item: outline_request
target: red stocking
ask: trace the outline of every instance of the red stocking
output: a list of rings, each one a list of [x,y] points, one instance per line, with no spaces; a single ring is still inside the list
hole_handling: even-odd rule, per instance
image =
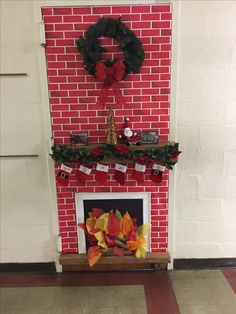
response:
[[[114,177],[116,181],[122,185],[124,185],[125,181],[125,175],[127,170],[127,166],[121,164],[117,164],[116,162],[115,167],[115,173]]]
[[[146,169],[146,165],[141,164],[137,162],[135,164],[135,169],[133,173],[133,178],[139,183],[143,183],[144,181],[144,176]]]
[[[56,178],[57,182],[65,186],[67,186],[69,183],[69,176],[73,169],[74,168],[71,168],[63,164],[62,163],[59,171],[57,174]]]
[[[80,183],[83,185],[85,185],[86,181],[88,180],[90,175],[92,171],[92,169],[87,167],[83,165],[80,165],[79,169],[78,169],[76,174],[76,178],[79,182]]]
[[[105,165],[97,163],[97,165],[95,171],[95,175],[96,181],[102,184],[102,186],[103,184],[104,186],[107,181],[107,175],[109,170],[109,166],[107,165]]]
[[[159,164],[153,164],[152,169],[152,171],[150,177],[151,180],[157,183],[161,183],[162,181],[162,175],[166,168],[166,166]]]

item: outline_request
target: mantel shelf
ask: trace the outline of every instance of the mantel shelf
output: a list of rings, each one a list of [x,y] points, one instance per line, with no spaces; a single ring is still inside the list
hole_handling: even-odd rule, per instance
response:
[[[149,144],[135,145],[127,146],[127,152],[125,148],[126,144],[123,144],[124,147],[120,146],[121,142],[117,145],[111,145],[104,143],[92,143],[87,145],[75,144],[57,144],[52,147],[52,153],[51,155],[54,160],[59,163],[75,164],[79,162],[87,164],[91,164],[99,162],[106,164],[122,163],[126,164],[133,163],[143,157],[147,157],[160,162],[164,164],[169,170],[173,167],[177,161],[178,155],[181,153],[178,149],[178,143],[167,141],[155,144]],[[98,150],[96,149],[98,146]]]
[[[163,147],[167,145],[172,145],[176,143],[174,142],[167,141],[165,142],[160,142],[156,144],[150,144],[134,145],[128,146],[131,151],[135,151],[139,150],[144,151],[153,148],[159,148]],[[73,145],[68,145],[68,147],[84,148],[89,151],[92,151],[95,147],[100,146],[106,144],[104,143],[90,143],[92,144],[84,145],[77,144]],[[120,144],[122,144],[121,142]]]
[[[161,148],[167,145],[173,145],[176,143],[174,142],[166,141],[164,142],[160,142],[156,144],[150,144],[134,145],[128,146],[130,151],[144,151],[149,150],[152,148]],[[134,160],[130,160],[126,158],[116,157],[108,157],[107,159],[103,159],[101,162],[101,163],[106,164],[123,163],[127,164],[134,163]],[[83,148],[90,152],[96,147],[99,146],[106,144],[104,143],[90,143],[92,144],[84,145],[77,144],[73,145],[68,145],[68,148]]]

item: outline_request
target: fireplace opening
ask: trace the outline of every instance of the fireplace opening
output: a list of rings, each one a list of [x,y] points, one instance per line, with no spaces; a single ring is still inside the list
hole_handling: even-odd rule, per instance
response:
[[[150,193],[146,193],[76,193],[76,207],[77,223],[84,223],[88,217],[88,213],[92,211],[92,208],[100,208],[107,212],[118,209],[123,216],[127,210],[131,217],[131,218],[135,218],[138,226],[150,223]],[[84,232],[81,228],[78,228],[78,245],[79,253],[85,253],[89,245],[86,239]],[[146,237],[148,251],[150,251],[150,235]]]
[[[119,210],[122,215],[123,216],[127,210],[131,218],[135,218],[137,226],[139,226],[143,224],[143,199],[102,199],[100,200],[84,200],[83,202],[84,214],[84,218],[85,222],[86,220],[89,216],[89,212],[91,212],[93,208],[99,208],[103,210],[103,211],[107,213],[111,210],[116,211],[114,210]],[[89,244],[86,237],[86,249],[88,249],[90,245]]]

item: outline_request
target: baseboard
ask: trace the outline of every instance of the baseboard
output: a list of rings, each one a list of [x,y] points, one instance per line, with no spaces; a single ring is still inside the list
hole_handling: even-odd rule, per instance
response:
[[[236,267],[236,258],[201,258],[199,259],[174,259],[173,266],[174,269],[182,270],[187,269],[198,269],[215,268],[234,267]]]
[[[201,259],[174,259],[173,265],[174,269],[178,270],[191,269],[198,269],[217,268],[232,267],[236,267],[236,258],[203,258],[205,259],[199,258]],[[44,263],[0,263],[0,273],[9,272],[45,272],[56,273],[56,268],[54,262],[48,262]]]
[[[55,264],[54,262],[48,262],[42,263],[44,262],[40,263],[0,263],[0,272],[43,272],[49,273],[47,272],[53,273],[51,272],[56,273],[56,269]]]

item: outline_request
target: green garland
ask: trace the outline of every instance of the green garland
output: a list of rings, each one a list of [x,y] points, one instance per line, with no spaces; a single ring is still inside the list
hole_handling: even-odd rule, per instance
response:
[[[100,18],[97,23],[90,26],[87,30],[84,37],[80,37],[76,42],[78,49],[84,57],[84,66],[88,73],[95,76],[95,70],[97,62],[102,60],[102,53],[108,50],[100,46],[100,42],[99,38],[103,36],[104,37],[113,38],[119,42],[119,50],[123,52],[124,56],[123,62],[125,66],[126,70],[126,74],[131,73],[138,73],[144,59],[144,53],[141,42],[129,28],[122,23],[121,18],[116,19],[110,18]],[[111,66],[116,60],[113,61],[107,60],[103,62],[107,66]]]
[[[176,163],[178,154],[180,153],[178,149],[178,143],[173,144],[169,144],[162,147],[155,148],[155,147],[145,150],[138,149],[132,152],[129,147],[119,150],[119,147],[123,148],[122,145],[112,145],[108,144],[98,145],[94,150],[90,152],[85,148],[80,148],[71,146],[63,145],[56,145],[52,147],[52,152],[51,156],[53,160],[57,162],[64,163],[81,162],[87,164],[104,161],[112,157],[118,157],[122,163],[123,162],[128,159],[131,160],[136,161],[142,158],[147,158],[147,161],[150,160],[156,161],[165,165],[168,169],[172,169]]]

